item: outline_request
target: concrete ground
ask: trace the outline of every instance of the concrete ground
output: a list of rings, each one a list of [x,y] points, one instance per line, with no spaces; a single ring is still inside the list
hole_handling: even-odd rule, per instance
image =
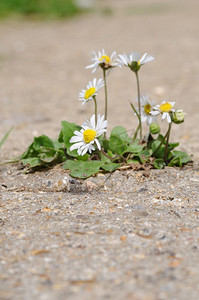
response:
[[[84,67],[90,63],[90,51],[105,48],[109,53],[115,50],[119,53],[134,51],[147,52],[155,56],[155,61],[142,67],[140,74],[142,94],[147,94],[158,103],[162,101],[176,101],[175,106],[187,112],[185,124],[173,126],[171,139],[180,142],[180,148],[193,155],[194,164],[181,169],[177,168],[166,168],[162,170],[140,171],[117,171],[112,174],[102,174],[84,181],[73,179],[59,166],[52,169],[28,174],[24,174],[19,164],[0,166],[0,224],[1,228],[0,247],[0,265],[1,299],[48,299],[83,299],[182,300],[199,299],[199,221],[198,217],[199,209],[198,189],[199,185],[198,95],[199,91],[199,41],[198,0],[170,0],[152,1],[109,0],[98,2],[95,13],[79,16],[66,21],[3,20],[0,24],[0,123],[1,127],[0,140],[9,127],[14,126],[12,133],[0,152],[0,162],[20,155],[32,141],[34,136],[45,134],[55,139],[60,132],[60,120],[68,120],[80,124],[93,113],[92,103],[82,106],[78,99],[78,93],[94,76]],[[129,100],[134,101],[136,94],[135,78],[127,68],[112,70],[108,78],[109,90],[109,132],[114,125],[125,126],[130,132],[136,127],[136,120],[129,105]],[[103,114],[103,93],[99,93],[99,111]],[[98,71],[93,75],[99,78],[102,74]]]

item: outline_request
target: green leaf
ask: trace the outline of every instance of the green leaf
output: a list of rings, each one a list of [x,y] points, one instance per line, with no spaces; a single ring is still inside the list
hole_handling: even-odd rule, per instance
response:
[[[107,152],[108,156],[111,156],[109,157],[114,158],[114,156],[115,156],[111,150],[108,150]]]
[[[174,157],[179,156],[181,159],[182,164],[185,164],[192,161],[191,156],[187,154],[188,153],[182,151],[178,151],[174,150],[173,153],[173,155]]]
[[[165,165],[164,161],[162,160],[164,159],[159,158],[157,159],[153,162],[154,167],[157,169],[162,169]]]
[[[62,142],[61,144],[58,140],[54,140],[53,142],[52,140],[55,150],[63,150],[64,148],[64,143]]]
[[[139,162],[143,163],[146,162],[151,155],[152,154],[152,150],[150,148],[149,150],[145,149],[147,150],[142,150],[142,151],[136,154],[134,154],[133,158],[137,158]]]
[[[138,156],[137,159],[135,156],[133,159],[129,159],[127,162],[127,164],[140,164],[140,160]]]
[[[102,162],[107,163],[111,163],[111,159],[110,159],[101,152],[100,154],[100,158]]]
[[[127,149],[127,151],[131,153],[136,154],[142,151],[144,147],[145,146],[139,145],[137,143],[133,143],[129,145]]]
[[[113,136],[111,138],[110,136],[109,146],[111,151],[116,154],[122,155],[124,153],[128,152],[128,148],[124,141],[117,137]]]
[[[36,157],[38,154],[38,150],[37,152],[34,148],[34,143],[31,143],[26,151],[22,154],[21,159],[25,159],[33,157]]]
[[[117,126],[112,129],[110,137],[113,136],[120,138],[122,140],[127,143],[131,143],[132,142],[132,138],[129,137],[125,128],[121,126]]]
[[[36,151],[40,151],[41,149],[41,147],[50,148],[54,149],[54,144],[52,140],[47,136],[45,135],[41,135],[43,136],[35,137],[33,142],[33,146]]]
[[[111,172],[112,172],[121,166],[121,164],[117,163],[108,163],[102,166],[100,167],[106,171]]]
[[[21,161],[24,166],[28,165],[31,169],[32,168],[37,167],[42,165],[42,164],[41,160],[37,157],[31,157],[33,158],[29,158],[23,159]]]
[[[7,139],[10,133],[13,129],[13,128],[14,127],[10,128],[8,132],[4,135],[0,142],[0,148],[1,148]]]
[[[155,154],[153,156],[156,158],[163,158],[164,156],[165,148],[166,147],[162,144],[158,150],[157,152],[156,150],[159,146],[161,142],[162,141],[156,140],[152,142],[151,147],[154,154],[155,151]]]
[[[74,131],[76,130],[78,131],[82,128],[74,123],[71,123],[66,121],[62,121],[61,124],[61,130],[58,141],[60,142],[64,142],[66,148],[69,148],[72,144],[69,142],[72,136],[74,136]]]
[[[114,153],[121,155],[129,150],[126,149],[128,149],[127,144],[128,144],[133,141],[132,140],[128,135],[125,128],[121,126],[115,126],[111,132],[109,143],[109,149]]]
[[[109,140],[105,139],[103,139],[101,144],[105,152],[107,152],[109,148]]]
[[[177,156],[173,158],[168,165],[170,167],[178,166],[181,167],[182,166],[182,162],[180,156]]]
[[[162,141],[164,138],[165,137],[161,134],[159,134],[157,140]]]
[[[83,178],[81,179],[87,178],[99,172],[100,167],[104,164],[103,162],[99,161],[81,161],[67,160],[63,167],[64,169],[68,169],[71,171],[70,174],[72,177]]]
[[[38,158],[40,158],[42,162],[47,163],[47,164],[51,163],[57,159],[57,157],[56,153],[57,155],[56,151],[53,156],[51,153],[40,153],[38,156]]]
[[[172,150],[178,146],[179,146],[179,142],[174,142],[176,143],[169,143],[168,146],[169,150]]]
[[[32,168],[39,166],[41,167],[44,166],[52,165],[52,164],[61,162],[65,160],[64,144],[57,141],[52,141],[48,136],[42,135],[43,136],[35,137],[33,142],[28,148],[21,156],[21,160],[24,165],[28,165]]]
[[[74,157],[75,157],[75,158],[79,156],[77,152],[77,149],[76,149],[72,151],[71,152],[70,148],[66,148],[68,149],[66,151],[69,156]]]

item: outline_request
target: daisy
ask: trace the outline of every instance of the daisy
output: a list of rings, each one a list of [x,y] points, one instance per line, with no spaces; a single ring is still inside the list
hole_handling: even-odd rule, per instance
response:
[[[153,116],[157,116],[158,114],[162,114],[162,120],[166,118],[167,118],[167,122],[170,123],[171,123],[171,116],[172,112],[174,112],[173,106],[175,105],[175,102],[165,102],[165,101],[160,104],[161,105],[156,105],[150,113]]]
[[[101,77],[97,82],[97,79],[95,78],[94,77],[93,81],[90,81],[87,86],[87,89],[82,89],[79,93],[79,100],[83,102],[81,103],[84,104],[90,100],[91,100],[96,96],[99,89],[104,86],[104,82]]]
[[[92,116],[89,121],[84,122],[80,131],[75,131],[74,133],[75,135],[70,139],[70,143],[74,143],[70,148],[71,151],[75,149],[77,149],[77,153],[82,156],[87,152],[91,153],[91,152],[95,150],[94,144],[95,145],[96,145],[99,150],[101,150],[101,146],[99,141],[97,138],[107,131],[106,128],[108,124],[108,123],[105,119],[104,121],[104,116],[105,115],[101,116],[98,113],[97,122],[95,125],[95,115]]]
[[[148,96],[147,95],[145,96],[141,96],[140,100],[141,106],[141,122],[143,122],[147,121],[148,126],[149,125],[154,122],[156,121],[156,116],[150,114],[151,110],[152,112],[153,106],[154,105],[152,101],[150,101]]]
[[[128,66],[132,71],[137,72],[140,68],[143,65],[148,62],[150,62],[154,60],[154,57],[146,53],[141,56],[139,53],[135,52],[131,52],[130,54],[125,54],[125,53],[122,55],[120,54],[118,59],[117,60],[120,66]]]
[[[93,68],[92,73],[94,73],[97,69],[100,66],[102,69],[107,70],[114,67],[118,66],[118,64],[116,61],[116,54],[115,50],[111,55],[112,56],[108,56],[104,49],[101,50],[103,51],[98,51],[98,53],[97,53],[94,51],[92,51],[92,53],[94,56],[91,60],[93,63],[90,65],[86,66],[86,70],[87,69]]]

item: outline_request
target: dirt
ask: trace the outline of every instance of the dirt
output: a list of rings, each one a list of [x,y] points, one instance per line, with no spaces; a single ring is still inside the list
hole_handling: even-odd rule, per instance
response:
[[[162,101],[176,101],[175,106],[187,112],[185,123],[174,126],[170,139],[180,142],[179,149],[187,151],[193,158],[194,163],[183,168],[166,168],[162,170],[138,171],[130,170],[98,175],[83,181],[72,178],[59,166],[40,172],[24,174],[20,164],[0,165],[1,228],[0,263],[1,299],[82,299],[185,300],[190,299],[197,300],[199,296],[199,259],[199,203],[198,196],[199,180],[198,101],[199,41],[198,0],[166,1],[114,1],[98,1],[96,12],[63,21],[3,20],[0,24],[1,41],[0,46],[0,101],[1,105],[0,120],[1,129],[0,139],[11,126],[15,126],[7,141],[1,149],[0,158],[1,162],[16,157],[23,153],[34,137],[44,133],[54,139],[59,135],[61,119],[80,124],[93,113],[92,103],[82,106],[78,99],[78,93],[94,76],[84,67],[90,63],[90,51],[104,48],[109,52],[128,53],[132,50],[149,53],[155,56],[155,61],[142,67],[140,75],[142,93],[147,94],[158,103]],[[113,69],[108,78],[109,105],[108,132],[115,125],[125,126],[131,133],[137,124],[128,100],[134,101],[136,94],[136,84],[135,79],[128,69]],[[99,93],[98,101],[99,111],[103,114],[103,93]],[[102,76],[98,70],[95,77]],[[166,124],[162,121],[163,131]]]

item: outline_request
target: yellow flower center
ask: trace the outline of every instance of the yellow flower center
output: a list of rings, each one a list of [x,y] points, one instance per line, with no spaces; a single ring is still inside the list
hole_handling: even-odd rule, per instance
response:
[[[165,112],[169,112],[171,110],[172,106],[170,103],[166,102],[166,103],[161,104],[159,108],[162,113]]]
[[[151,105],[149,104],[147,104],[144,106],[144,110],[146,114],[150,115],[151,109]]]
[[[95,87],[93,87],[89,88],[88,90],[86,90],[85,94],[85,98],[86,100],[92,96],[96,91]]]
[[[92,129],[87,129],[83,132],[83,136],[85,143],[89,143],[95,139],[96,135],[96,131]]]
[[[110,57],[106,55],[102,55],[104,56],[101,56],[100,60],[99,58],[100,61],[105,60],[105,63],[110,63]]]
[[[141,61],[140,60],[137,62],[138,66],[140,65]]]

